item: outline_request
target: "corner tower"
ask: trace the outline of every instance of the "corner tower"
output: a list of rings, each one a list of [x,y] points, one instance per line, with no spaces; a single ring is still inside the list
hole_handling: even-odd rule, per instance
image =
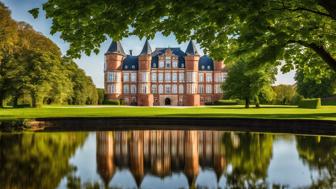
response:
[[[151,89],[150,91],[151,86],[150,79],[151,63],[152,57],[151,55],[152,51],[148,41],[147,39],[142,50],[139,56],[139,61],[138,82],[138,90],[139,88],[138,97],[138,105],[143,106],[153,106],[154,100],[153,94],[151,94]]]
[[[104,72],[105,78],[104,76],[105,86],[105,93],[106,99],[111,100],[118,100],[121,98],[122,90],[121,74],[122,68],[122,63],[124,59],[126,54],[125,53],[120,42],[121,41],[112,41],[112,42],[108,50],[105,54],[105,67]]]
[[[185,62],[186,76],[186,98],[185,105],[190,106],[199,106],[200,104],[200,96],[198,93],[198,64],[200,57],[198,53],[195,45],[191,39],[186,50]]]

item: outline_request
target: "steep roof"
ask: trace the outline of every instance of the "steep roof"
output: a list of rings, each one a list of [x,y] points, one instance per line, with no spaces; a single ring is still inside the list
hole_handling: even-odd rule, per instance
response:
[[[197,49],[193,41],[191,39],[187,47],[186,52],[187,55],[199,55],[197,51]]]
[[[204,56],[200,57],[199,62],[199,70],[202,71],[212,71],[214,66],[213,61],[208,55],[202,55]]]
[[[146,41],[140,54],[141,55],[148,55],[152,53],[152,50],[150,45],[147,39],[146,40]]]
[[[121,41],[112,41],[112,42],[107,52],[105,53],[118,53],[124,55],[126,55],[126,53],[125,53],[123,48],[120,42]]]
[[[138,56],[135,56],[127,55],[125,59],[123,60],[122,69],[125,70],[138,70]]]
[[[169,48],[172,52],[172,54],[173,54],[178,57],[178,66],[179,68],[183,68],[185,63],[185,58],[184,60],[185,53],[179,48]],[[156,68],[158,65],[158,56],[164,54],[168,48],[161,48],[156,48],[154,52],[152,54],[152,65],[150,66],[154,67],[153,64],[156,64]]]

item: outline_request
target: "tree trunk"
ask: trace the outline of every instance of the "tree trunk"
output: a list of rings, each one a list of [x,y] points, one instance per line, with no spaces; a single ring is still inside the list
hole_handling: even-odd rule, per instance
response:
[[[31,94],[32,103],[32,107],[36,108],[37,106],[37,98],[35,93],[33,91]]]
[[[259,98],[256,94],[255,99],[255,106],[256,108],[260,108],[260,105]]]
[[[245,108],[249,108],[250,103],[250,99],[249,98],[245,98]]]
[[[15,95],[13,101],[13,106],[16,107],[18,106],[18,97],[19,99],[18,95]]]
[[[321,57],[323,61],[325,61],[329,66],[332,70],[336,72],[336,59],[325,49],[323,45],[319,45],[314,43],[311,43],[299,40],[290,40],[287,42],[292,43],[297,43],[301,45],[311,49]]]
[[[318,4],[322,6],[330,15],[332,18],[336,20],[336,1],[334,0],[318,0]]]
[[[4,108],[4,96],[2,91],[0,91],[0,108]]]

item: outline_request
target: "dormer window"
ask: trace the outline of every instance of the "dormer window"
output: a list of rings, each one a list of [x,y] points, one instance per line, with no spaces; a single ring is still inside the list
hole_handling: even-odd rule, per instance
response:
[[[156,63],[154,63],[153,66],[153,68],[156,68]]]
[[[184,64],[181,64],[181,67],[184,68]]]
[[[171,57],[170,56],[166,56],[165,59],[166,64],[166,68],[171,68]]]
[[[201,69],[204,70],[205,68],[204,64],[203,66],[202,64]]]
[[[207,69],[210,70],[210,65],[209,66],[208,64]]]
[[[132,65],[132,69],[135,69],[135,65]]]
[[[127,69],[128,69],[128,66],[126,64],[124,68]]]

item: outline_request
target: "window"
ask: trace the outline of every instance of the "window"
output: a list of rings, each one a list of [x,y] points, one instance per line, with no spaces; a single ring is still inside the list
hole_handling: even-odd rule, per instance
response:
[[[165,85],[165,92],[166,94],[170,94],[171,92],[171,85]]]
[[[212,82],[212,73],[206,73],[206,82]]]
[[[142,72],[141,74],[141,78],[143,82],[146,82],[148,77],[147,78],[147,73],[146,72]]]
[[[184,73],[179,73],[179,80],[180,82],[184,82]]]
[[[196,82],[196,78],[197,74],[196,72],[187,72],[187,82]]]
[[[129,80],[129,73],[123,73],[123,80],[124,82],[128,82]]]
[[[173,68],[178,68],[178,61],[177,60],[173,60],[172,65]]]
[[[164,68],[164,62],[165,61],[161,60],[159,62],[159,68]]]
[[[157,66],[155,62],[153,65],[153,68],[156,68]]]
[[[152,90],[150,91],[154,94],[158,93],[157,92],[157,85],[152,85]]]
[[[197,93],[196,89],[197,89],[195,84],[188,84],[187,87],[187,93],[190,94],[196,94]]]
[[[113,82],[117,82],[119,78],[118,77],[119,73],[115,72],[108,72],[108,81]]]
[[[181,64],[181,68],[184,68],[184,64]]]
[[[157,74],[156,73],[152,73],[152,82],[156,82],[157,80]]]
[[[128,94],[129,92],[129,85],[125,85],[124,84],[123,93]]]
[[[136,82],[137,78],[136,80],[137,74],[135,73],[131,73],[131,82]]]
[[[199,85],[198,88],[200,94],[204,93],[204,86],[203,85]]]
[[[179,94],[183,94],[184,92],[184,87],[181,83],[179,86]]]
[[[111,93],[109,94],[116,93],[116,86],[114,84],[110,84],[108,88],[108,92]]]
[[[171,81],[171,73],[165,73],[165,79],[166,83],[167,81]]]
[[[204,74],[203,73],[199,73],[199,82],[204,82]]]
[[[161,83],[163,80],[163,73],[159,73],[158,78],[158,79]]]
[[[132,69],[135,69],[135,65],[132,65]]]
[[[124,68],[127,69],[128,69],[128,66],[126,64]]]
[[[147,86],[148,85],[144,84],[142,85],[141,86],[141,93],[143,94],[147,94]]]
[[[206,93],[212,93],[212,85],[206,85]]]
[[[210,70],[210,65],[209,66],[208,64],[207,69]]]
[[[173,85],[172,86],[172,93],[175,94],[177,93],[177,85],[175,84]]]
[[[137,89],[136,85],[131,85],[131,93],[134,94],[136,93]]]
[[[173,82],[177,82],[177,73],[172,73],[172,80]]]
[[[213,92],[218,93],[222,93],[221,86],[217,84],[217,86],[216,84],[214,89],[215,91]]]
[[[203,66],[202,64],[201,69],[204,70],[205,68],[204,64]]]
[[[159,94],[162,94],[163,92],[163,85],[159,85]]]

